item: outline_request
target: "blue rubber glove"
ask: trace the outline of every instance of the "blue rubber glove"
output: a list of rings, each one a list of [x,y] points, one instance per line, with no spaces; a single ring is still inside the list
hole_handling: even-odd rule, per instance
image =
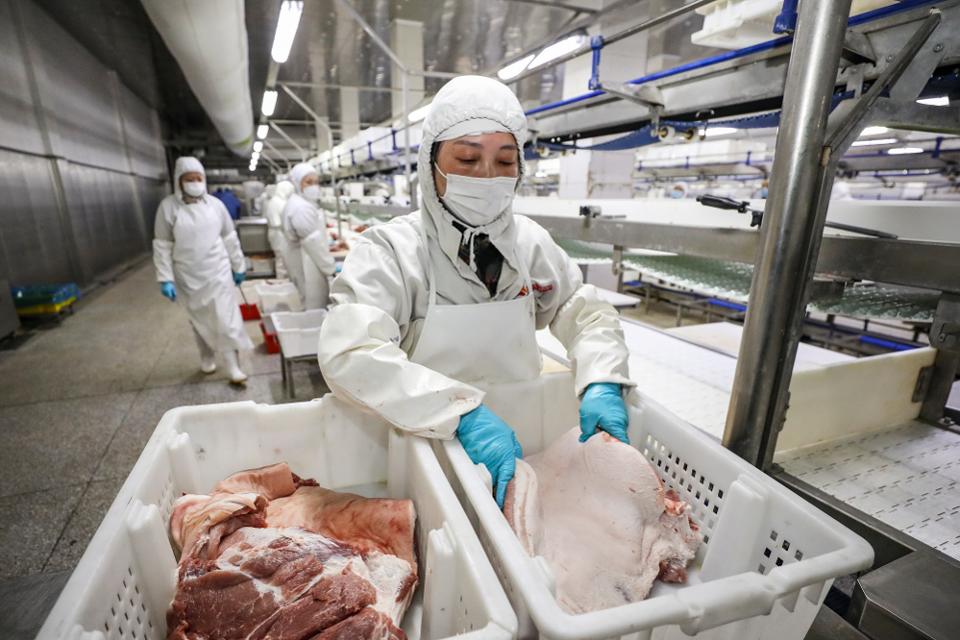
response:
[[[244,281],[245,279],[245,273],[241,272],[233,272],[233,278],[236,285],[238,285]]]
[[[161,283],[160,286],[162,295],[168,298],[169,300],[174,301],[176,300],[176,290],[175,286],[173,282],[166,281]]]
[[[585,442],[596,433],[598,428],[625,443],[629,444],[627,430],[629,422],[626,407],[622,397],[621,384],[611,383],[595,383],[588,385],[582,397],[579,410],[581,431],[580,442]]]
[[[471,460],[476,464],[483,464],[491,474],[495,491],[495,497],[498,505],[502,510],[507,486],[515,474],[515,459],[523,456],[521,447],[512,429],[500,418],[483,404],[475,409],[461,416],[457,433],[458,438]]]

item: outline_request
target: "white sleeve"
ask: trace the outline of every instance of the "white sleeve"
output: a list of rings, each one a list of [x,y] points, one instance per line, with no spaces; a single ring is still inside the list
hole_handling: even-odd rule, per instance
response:
[[[153,244],[153,258],[158,282],[173,282],[174,278],[172,253],[174,244],[172,227],[164,212],[165,208],[162,201],[158,208],[155,218],[155,226]]]
[[[225,206],[218,199],[213,198],[219,206],[222,219],[221,236],[227,251],[230,261],[232,270],[236,273],[242,273],[246,272],[246,261],[242,251],[242,248],[232,220]]]
[[[329,243],[327,237],[326,229],[324,228],[315,231],[301,241],[301,248],[309,257],[321,272],[328,277],[334,275],[335,271],[335,261],[329,249]]]
[[[547,232],[537,225],[542,234],[537,234],[531,272],[535,288],[539,283],[544,290],[538,297],[537,328],[549,326],[551,331],[567,350],[568,357],[574,369],[576,394],[580,395],[590,383],[609,382],[631,387],[636,385],[629,379],[628,354],[618,313],[611,305],[601,300],[595,286],[583,284],[581,270],[552,239]]]
[[[360,237],[352,249],[339,276],[334,280],[331,307],[322,326],[319,339],[318,361],[327,383],[338,396],[380,415],[398,428],[428,437],[449,438],[456,432],[460,416],[481,405],[484,393],[478,389],[411,361],[400,347],[401,325],[411,323],[412,302],[399,266],[387,249]]]

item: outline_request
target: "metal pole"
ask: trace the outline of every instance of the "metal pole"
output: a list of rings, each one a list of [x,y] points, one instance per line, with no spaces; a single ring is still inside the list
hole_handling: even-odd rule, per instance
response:
[[[383,50],[400,69],[406,74],[407,68],[396,54],[379,36],[375,31],[364,19],[348,0],[338,0],[339,4],[347,11],[381,50]]]
[[[782,427],[803,312],[805,282],[811,246],[822,231],[822,223],[817,224],[818,195],[823,167],[822,157],[826,126],[851,0],[804,0],[801,7],[784,90],[783,107],[762,230],[763,240],[756,262],[723,441],[725,446],[753,464],[763,467],[772,458],[777,432]]]
[[[287,167],[288,172],[292,169],[291,165],[289,161],[284,154],[280,153],[269,141],[263,140],[265,146],[274,152],[278,160],[283,162]]]
[[[337,191],[337,186],[334,162],[333,161],[333,147],[334,149],[332,128],[324,121],[318,113],[284,83],[278,84],[308,115],[312,116],[318,129],[321,127],[325,128],[327,134],[328,150],[331,159],[330,164],[330,177],[335,205],[335,210],[337,221],[339,238],[342,239],[342,220],[340,206],[339,195]]]
[[[411,177],[410,148],[409,96],[408,95],[408,76],[405,71],[401,71],[402,93],[402,102],[401,106],[403,114],[404,130],[404,167],[409,199],[410,210],[414,212],[417,208],[416,194],[413,188]]]
[[[305,161],[307,158],[307,152],[277,124],[273,121],[269,121],[270,127],[279,133],[282,137],[299,151],[301,157],[301,161]]]

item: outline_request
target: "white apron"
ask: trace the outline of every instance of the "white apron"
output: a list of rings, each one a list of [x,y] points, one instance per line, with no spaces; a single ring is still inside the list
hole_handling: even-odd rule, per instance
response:
[[[301,249],[300,251],[302,258],[303,270],[304,296],[304,308],[308,310],[315,309],[326,309],[329,303],[329,281],[326,275],[324,275],[316,265],[307,252]]]
[[[420,227],[428,273],[429,303],[418,341],[409,357],[411,361],[427,367],[456,380],[488,389],[491,384],[532,380],[539,376],[541,369],[541,355],[536,338],[535,300],[531,281],[526,264],[514,252],[514,259],[528,295],[510,300],[481,303],[437,305],[436,279],[424,229]]]
[[[245,331],[237,299],[237,293],[228,252],[221,236],[222,222],[220,215],[203,202],[182,204],[176,209],[173,227],[173,267],[178,296],[186,308],[192,325],[198,334],[211,349],[221,351],[252,349],[253,345]]]

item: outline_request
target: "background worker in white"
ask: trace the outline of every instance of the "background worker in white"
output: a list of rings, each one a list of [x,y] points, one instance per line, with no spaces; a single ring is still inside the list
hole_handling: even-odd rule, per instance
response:
[[[174,193],[161,200],[156,216],[153,246],[154,262],[162,294],[174,301],[180,299],[187,311],[201,355],[201,369],[208,374],[216,370],[215,352],[222,352],[231,382],[239,384],[248,378],[240,368],[237,350],[254,348],[245,331],[234,288],[244,279],[245,261],[233,223],[225,206],[218,199],[206,194],[205,172],[201,163],[194,157],[181,157],[176,161],[174,173]]]
[[[317,205],[320,195],[319,176],[315,168],[306,162],[293,166],[289,177],[296,190],[288,199],[283,214],[284,233],[287,243],[287,268],[290,278],[294,282],[307,309],[326,308],[329,298],[329,279],[335,274],[335,262],[330,252],[325,217]]]
[[[626,441],[626,413],[620,387],[629,385],[626,347],[615,310],[600,300],[594,287],[582,283],[580,270],[537,223],[511,212],[513,194],[523,173],[522,148],[526,135],[526,120],[518,100],[506,86],[489,78],[466,76],[452,80],[439,91],[424,122],[418,163],[423,209],[367,230],[354,244],[332,289],[331,306],[320,333],[318,360],[327,382],[336,394],[377,413],[399,428],[431,437],[448,438],[456,434],[473,461],[484,464],[491,473],[499,504],[514,470],[515,456],[522,455],[512,430],[483,405],[484,384],[536,378],[542,367],[534,330],[548,326],[566,348],[575,369],[577,394],[581,394],[581,427],[585,439],[601,428]]]
[[[288,256],[288,247],[284,230],[284,211],[287,201],[294,191],[294,185],[287,180],[278,180],[277,184],[273,186],[273,191],[264,206],[264,215],[268,222],[268,241],[275,256],[276,276],[280,278],[286,277]]]

